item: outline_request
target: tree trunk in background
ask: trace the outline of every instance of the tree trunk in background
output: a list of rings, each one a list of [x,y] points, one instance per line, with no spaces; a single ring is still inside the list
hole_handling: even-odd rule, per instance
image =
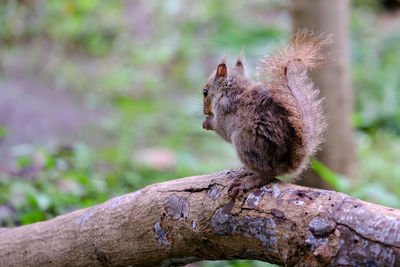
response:
[[[290,7],[293,25],[293,33],[302,28],[310,28],[316,31],[327,34],[332,34],[334,42],[329,49],[330,60],[321,70],[317,71],[311,75],[314,82],[321,91],[321,96],[325,98],[325,107],[329,125],[325,135],[325,142],[317,156],[326,166],[335,172],[350,177],[355,177],[356,165],[355,149],[353,137],[353,131],[350,121],[353,105],[353,97],[350,76],[349,41],[349,0],[292,0]],[[329,185],[320,178],[317,174],[310,170],[303,176],[307,178],[300,181],[303,185],[322,188],[329,188]]]

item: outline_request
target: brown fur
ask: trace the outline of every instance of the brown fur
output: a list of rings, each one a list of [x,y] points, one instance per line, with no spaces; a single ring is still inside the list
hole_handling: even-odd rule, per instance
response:
[[[225,140],[233,144],[239,158],[246,167],[264,179],[265,183],[273,177],[287,175],[296,178],[306,166],[310,156],[316,151],[321,141],[322,134],[326,127],[322,109],[322,102],[318,97],[319,91],[314,86],[308,75],[307,70],[318,67],[322,62],[321,50],[329,44],[330,39],[304,30],[295,35],[293,41],[276,56],[268,56],[261,61],[259,68],[261,82],[252,82],[246,77],[241,54],[233,68],[226,67],[225,57],[214,72],[209,78],[204,88],[207,92],[204,98],[204,111],[207,116],[203,122],[203,128],[213,130]]]

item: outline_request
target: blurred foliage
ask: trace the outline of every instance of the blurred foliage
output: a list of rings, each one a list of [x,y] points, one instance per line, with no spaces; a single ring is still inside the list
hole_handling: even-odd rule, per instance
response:
[[[240,166],[231,147],[214,134],[201,129],[202,111],[201,84],[227,51],[232,62],[241,49],[245,48],[248,65],[254,70],[258,57],[268,52],[270,45],[286,38],[291,23],[281,1],[191,1],[169,0],[165,1],[35,0],[4,0],[0,6],[0,83],[12,82],[23,76],[42,83],[51,91],[61,90],[79,99],[95,116],[94,121],[83,128],[70,130],[79,132],[79,141],[66,142],[61,138],[44,144],[24,143],[6,147],[11,163],[0,172],[0,226],[14,226],[44,220],[80,208],[87,207],[156,182]],[[400,31],[385,16],[375,1],[354,1],[351,24],[352,38],[353,76],[356,98],[356,110],[352,119],[358,130],[357,139],[360,167],[359,180],[351,181],[334,173],[317,161],[312,161],[312,167],[336,189],[362,199],[400,208],[400,154],[400,77],[398,73],[400,66]],[[245,261],[203,263],[206,266],[270,266],[266,263]],[[0,144],[15,135],[3,123],[0,127]]]
[[[88,129],[82,129],[82,138],[79,143],[66,144],[60,141],[49,145],[22,144],[9,148],[9,153],[13,158],[13,168],[1,176],[2,190],[1,201],[18,211],[16,217],[4,225],[24,224],[50,218],[73,209],[90,206],[114,196],[138,189],[146,185],[164,180],[220,170],[225,167],[240,166],[230,146],[211,133],[201,129],[202,109],[201,86],[205,78],[222,56],[227,47],[235,50],[235,56],[243,47],[259,49],[267,43],[285,37],[285,30],[276,23],[268,27],[263,26],[262,13],[252,21],[234,18],[229,14],[238,12],[244,4],[228,5],[226,0],[218,3],[211,1],[185,3],[180,1],[166,1],[160,4],[156,1],[110,2],[91,0],[53,1],[6,1],[0,8],[1,20],[4,26],[0,30],[2,53],[0,58],[4,72],[0,79],[5,80],[13,78],[16,66],[25,74],[45,81],[56,90],[67,90],[84,99],[86,105],[93,108],[106,107],[108,116],[98,118],[97,122]],[[262,8],[268,12],[274,12],[274,3],[253,2],[252,9]],[[5,138],[8,129],[1,127],[1,138]],[[44,63],[38,58],[47,58]]]
[[[61,1],[57,0],[43,1],[15,1],[5,0],[0,9],[0,21],[2,26],[0,29],[0,37],[2,41],[10,45],[17,43],[22,39],[31,39],[39,36],[48,38],[53,41],[77,48],[81,48],[93,55],[103,55],[108,52],[113,41],[118,33],[114,28],[118,26],[115,24],[122,12],[123,5],[118,1],[80,0]]]
[[[380,129],[385,129],[400,134],[400,76],[398,75],[400,67],[400,50],[398,49],[400,42],[400,25],[398,21],[391,21],[390,17],[378,19],[371,11],[361,10],[354,10],[352,20],[352,27],[354,28],[353,41],[353,77],[356,93],[356,108],[357,112],[353,115],[353,120],[357,127],[365,131],[374,132]],[[378,25],[375,27],[365,27],[366,22],[370,25]]]

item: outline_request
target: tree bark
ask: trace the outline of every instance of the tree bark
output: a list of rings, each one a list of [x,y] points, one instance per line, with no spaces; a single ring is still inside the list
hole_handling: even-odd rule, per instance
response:
[[[303,28],[313,29],[319,32],[327,34],[332,34],[334,42],[327,50],[327,54],[331,55],[326,66],[311,74],[313,80],[321,92],[321,96],[325,98],[325,109],[328,119],[328,128],[325,135],[326,142],[322,145],[322,149],[317,156],[326,166],[335,172],[351,178],[356,176],[356,169],[357,165],[356,161],[353,131],[350,121],[353,108],[353,95],[350,76],[349,27],[349,13],[350,5],[348,0],[292,0],[290,7],[291,15],[293,22],[293,33]],[[301,184],[307,186],[311,186],[321,188],[331,188],[327,183],[310,170],[304,175],[308,179],[302,179]]]
[[[400,211],[354,199],[342,193],[304,187],[278,181],[247,193],[242,197],[233,199],[228,196],[228,189],[236,170],[185,178],[152,185],[136,192],[116,197],[104,203],[57,217],[51,220],[0,231],[0,266],[176,266],[202,260],[213,260],[254,259],[282,265],[295,266],[400,266]]]

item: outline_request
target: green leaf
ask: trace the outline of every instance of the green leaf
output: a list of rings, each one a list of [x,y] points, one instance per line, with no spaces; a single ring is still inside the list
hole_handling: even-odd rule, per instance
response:
[[[335,190],[344,192],[349,190],[350,183],[349,179],[344,176],[335,173],[328,168],[321,162],[313,158],[310,163],[311,166],[314,171],[325,181],[332,186]]]
[[[5,138],[8,136],[8,132],[6,128],[5,127],[0,125],[0,139]]]
[[[32,164],[33,162],[33,160],[31,156],[21,156],[16,159],[16,163],[19,168],[23,168]]]
[[[46,219],[45,213],[43,211],[39,210],[34,210],[26,212],[21,216],[21,224],[23,225],[30,224],[35,222],[42,221]]]

